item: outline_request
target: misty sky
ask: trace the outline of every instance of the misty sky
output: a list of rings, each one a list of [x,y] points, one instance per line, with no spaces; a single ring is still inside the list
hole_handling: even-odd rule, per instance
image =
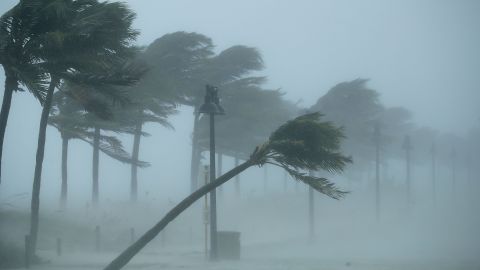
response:
[[[479,101],[480,69],[480,32],[477,28],[480,24],[480,1],[281,1],[277,0],[261,1],[164,1],[130,0],[129,3],[138,15],[136,26],[143,32],[138,42],[145,44],[166,33],[179,30],[195,31],[211,37],[220,50],[235,44],[243,44],[259,48],[264,57],[267,67],[264,73],[270,78],[269,87],[282,88],[291,100],[303,99],[303,106],[309,106],[336,83],[361,77],[371,78],[371,86],[382,93],[382,100],[389,106],[403,105],[412,110],[418,122],[444,130],[452,128],[465,129],[477,122],[480,115]]]
[[[269,77],[268,87],[282,89],[288,98],[295,101],[302,100],[302,106],[310,106],[323,94],[336,83],[361,77],[371,79],[370,85],[382,94],[382,100],[389,106],[404,106],[413,111],[417,122],[443,130],[455,129],[461,133],[479,121],[480,109],[477,104],[480,99],[479,89],[480,81],[480,32],[477,27],[480,23],[480,2],[472,0],[456,1],[373,1],[288,1],[284,0],[238,1],[210,0],[206,1],[185,0],[167,1],[132,0],[126,1],[138,15],[135,26],[141,33],[138,43],[144,45],[167,33],[181,30],[198,32],[211,37],[219,50],[238,44],[257,47],[263,54],[267,69],[263,73]],[[0,7],[2,13],[17,1],[1,0]]]
[[[479,124],[480,46],[480,1],[313,1],[247,0],[239,1],[211,0],[207,1],[189,0],[162,1],[144,0],[129,0],[131,7],[138,15],[134,26],[142,32],[137,43],[145,46],[165,34],[176,31],[194,31],[211,37],[219,51],[240,44],[257,47],[263,55],[267,68],[261,73],[269,77],[268,88],[281,88],[289,99],[308,107],[337,83],[362,77],[371,79],[370,86],[380,92],[382,101],[389,106],[405,106],[414,113],[414,121],[437,129],[464,134],[471,127]],[[151,168],[140,170],[139,177],[142,181],[140,191],[145,196],[154,191],[169,196],[175,192],[183,194],[188,191],[193,116],[190,108],[180,108],[181,113],[171,118],[175,132],[149,123],[144,129],[153,135],[142,139],[140,158],[153,163]],[[14,194],[30,190],[33,172],[41,107],[30,93],[16,93],[13,97],[11,111],[5,137],[3,164],[4,170],[1,193]],[[69,174],[73,199],[83,203],[89,196],[91,173],[91,148],[75,139],[70,146]],[[49,126],[47,133],[42,192],[52,192],[45,197],[56,205],[59,191],[61,140],[57,131]],[[102,199],[128,198],[130,168],[101,154]],[[0,0],[0,10],[2,14],[18,1]],[[127,150],[131,150],[131,137],[124,135],[122,139]],[[112,190],[111,194],[103,194],[104,190]],[[24,205],[28,206],[28,200],[23,198]],[[226,163],[225,168],[234,165]],[[4,80],[3,71],[0,80]]]

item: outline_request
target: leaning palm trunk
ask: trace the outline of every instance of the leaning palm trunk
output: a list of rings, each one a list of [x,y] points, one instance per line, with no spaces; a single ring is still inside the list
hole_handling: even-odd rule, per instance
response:
[[[52,76],[51,80],[43,107],[41,116],[38,139],[34,177],[32,193],[31,206],[30,229],[30,242],[29,251],[31,255],[35,254],[37,240],[39,219],[40,192],[41,182],[42,167],[44,158],[44,154],[46,137],[46,132],[48,116],[51,108],[53,93],[55,88],[58,83],[58,79]]]
[[[269,164],[280,167],[287,171],[293,178],[310,186],[314,189],[334,199],[341,199],[346,193],[340,190],[326,178],[320,178],[302,173],[302,170],[316,170],[321,169],[331,172],[342,172],[347,163],[351,162],[351,158],[343,156],[339,151],[340,147],[340,141],[343,137],[342,130],[334,127],[330,122],[319,122],[320,116],[319,112],[302,116],[288,122],[273,132],[268,141],[262,145],[257,147],[248,160],[218,178],[210,183],[203,186],[182,201],[169,212],[154,226],[110,263],[104,270],[118,270],[124,266],[145,246],[182,212],[200,198],[237,175],[251,166],[262,166]]]
[[[6,77],[5,82],[5,86],[3,98],[2,106],[0,114],[0,184],[1,182],[1,165],[3,149],[3,145],[5,132],[11,105],[12,94],[17,86],[17,80],[5,69],[5,75]]]
[[[137,172],[139,156],[140,141],[142,130],[142,122],[138,121],[135,127],[134,140],[132,154],[131,175],[131,200],[132,202],[136,202],[138,197],[138,185]]]
[[[99,154],[100,132],[100,128],[95,126],[94,130],[93,149],[92,170],[92,203],[94,206],[98,206],[99,198]]]
[[[108,265],[104,270],[115,270],[120,269],[124,266],[144,247],[152,240],[172,221],[180,214],[196,201],[219,186],[223,184],[232,178],[248,168],[256,164],[249,160],[248,160],[218,178],[214,181],[198,189],[179,203],[170,211],[153,227],[149,230]]]
[[[68,146],[69,138],[62,134],[62,158],[61,171],[62,175],[61,190],[60,203],[62,208],[66,207],[68,188],[68,176],[67,172],[68,152]]]

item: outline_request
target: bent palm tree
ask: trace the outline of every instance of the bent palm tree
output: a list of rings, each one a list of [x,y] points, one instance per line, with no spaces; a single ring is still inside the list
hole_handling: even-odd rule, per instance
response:
[[[37,14],[36,27],[43,29],[44,34],[32,41],[35,53],[43,69],[48,75],[50,82],[43,106],[40,122],[32,194],[31,206],[30,239],[29,252],[33,255],[35,254],[38,232],[40,197],[41,178],[45,147],[47,122],[52,103],[53,93],[63,80],[71,80],[83,74],[95,74],[105,71],[105,67],[112,67],[132,51],[129,45],[139,33],[131,28],[135,14],[127,7],[121,3],[100,2],[96,0],[81,1],[61,0],[29,0],[28,4],[35,7]],[[81,79],[89,79],[88,75]]]
[[[285,169],[293,178],[310,186],[319,192],[335,199],[341,199],[346,193],[340,190],[326,178],[320,178],[305,174],[300,170],[316,170],[321,169],[331,172],[340,173],[351,159],[339,153],[340,145],[343,134],[341,129],[334,127],[330,122],[319,122],[320,116],[318,112],[301,116],[284,124],[274,131],[267,142],[255,149],[248,160],[218,178],[214,181],[198,189],[178,204],[156,224],[108,265],[103,270],[118,270],[124,266],[146,245],[182,212],[200,198],[248,168],[254,166],[262,166],[266,164],[271,164]]]
[[[0,65],[2,65],[5,73],[5,86],[2,105],[0,115],[0,182],[1,180],[1,161],[3,150],[3,142],[11,104],[12,95],[14,91],[22,91],[21,84],[38,98],[42,103],[45,98],[45,88],[46,80],[44,72],[39,68],[32,50],[31,41],[35,39],[40,33],[34,26],[36,22],[38,14],[34,14],[34,8],[23,1],[20,2],[0,17]]]

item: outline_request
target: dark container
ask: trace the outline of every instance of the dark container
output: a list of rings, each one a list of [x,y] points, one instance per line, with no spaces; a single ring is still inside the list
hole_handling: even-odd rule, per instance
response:
[[[230,231],[218,231],[217,234],[218,256],[219,259],[236,260],[240,260],[240,232]]]

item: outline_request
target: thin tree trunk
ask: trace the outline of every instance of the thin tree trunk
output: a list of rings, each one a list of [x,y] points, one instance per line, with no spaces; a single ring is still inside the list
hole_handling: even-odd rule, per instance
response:
[[[98,206],[99,198],[99,184],[98,180],[99,172],[99,148],[100,132],[100,128],[96,127],[95,128],[94,133],[93,149],[93,153],[92,174],[92,202],[94,206]]]
[[[103,270],[117,270],[123,267],[144,247],[152,240],[172,221],[180,214],[195,202],[216,188],[248,168],[254,165],[250,160],[248,160],[218,178],[214,181],[207,184],[201,187],[183,200],[165,215],[160,221],[144,234],[134,243],[125,250],[108,265]]]
[[[197,112],[196,108],[194,108],[194,118],[192,140],[192,144],[191,165],[191,170],[190,168],[191,174],[190,178],[191,182],[191,192],[194,192],[198,187],[198,174],[199,168],[200,152],[198,148],[197,141],[197,127],[198,125],[199,115]]]
[[[61,208],[65,208],[67,200],[68,186],[67,182],[68,182],[67,166],[68,158],[68,145],[69,139],[64,135],[62,135],[62,161],[61,168],[62,176],[61,191],[60,202]]]
[[[235,189],[237,197],[241,196],[240,195],[240,176],[239,174],[235,176]],[[236,168],[239,164],[239,160],[238,155],[235,155],[234,164]]]
[[[142,121],[138,121],[135,127],[134,140],[132,154],[131,175],[131,200],[132,202],[136,202],[138,197],[138,191],[137,172],[139,155],[140,141],[142,129]]]
[[[52,77],[45,101],[43,106],[40,123],[38,139],[34,177],[32,192],[31,206],[30,229],[30,247],[29,254],[35,255],[38,234],[39,216],[40,194],[41,180],[42,168],[44,157],[45,144],[46,138],[46,134],[47,122],[51,106],[53,94],[58,81],[55,77]]]
[[[2,161],[3,145],[5,132],[11,105],[11,101],[13,92],[17,87],[17,82],[16,78],[11,75],[8,69],[4,68],[6,77],[5,82],[5,86],[3,98],[2,106],[0,114],[0,184],[1,182],[1,167]]]

